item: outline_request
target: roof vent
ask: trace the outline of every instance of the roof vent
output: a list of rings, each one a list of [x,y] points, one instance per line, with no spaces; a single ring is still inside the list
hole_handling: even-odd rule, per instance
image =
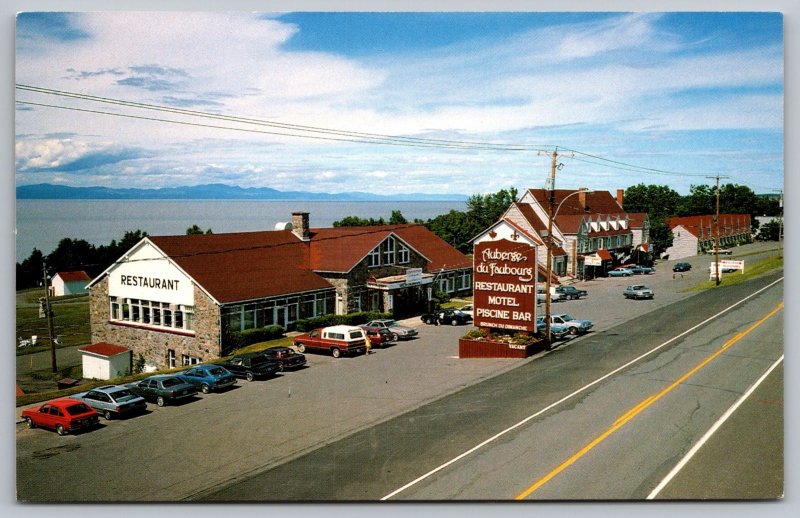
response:
[[[279,222],[275,224],[274,230],[280,231],[289,230],[293,230],[293,226],[291,222]]]

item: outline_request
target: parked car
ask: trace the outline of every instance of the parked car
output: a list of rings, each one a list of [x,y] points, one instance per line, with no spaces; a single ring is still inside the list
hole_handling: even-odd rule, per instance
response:
[[[565,300],[564,294],[558,291],[556,286],[551,286],[550,293],[550,299],[551,303],[560,301]],[[546,290],[544,286],[539,286],[541,287],[537,287],[537,303],[546,303]]]
[[[207,394],[213,391],[217,391],[228,388],[236,383],[236,377],[229,371],[223,367],[218,365],[197,365],[179,373],[180,377],[189,383],[201,389],[202,393]]]
[[[85,431],[96,427],[99,423],[98,413],[91,407],[83,401],[72,398],[61,398],[44,403],[37,407],[23,410],[21,416],[26,422],[29,428],[41,427],[55,430],[61,436],[81,431]]]
[[[563,324],[559,324],[551,323],[550,330],[551,336],[551,340],[558,340],[562,339],[569,334],[569,327]],[[546,330],[546,323],[544,317],[542,317],[537,319],[537,332],[544,334]]]
[[[579,299],[588,295],[587,291],[582,289],[578,289],[573,286],[568,286],[560,285],[555,288],[556,293],[561,294],[563,298],[572,300],[573,299]]]
[[[626,266],[625,268],[630,269],[633,273],[635,275],[650,274],[655,272],[654,268],[641,265],[634,265],[630,266]]]
[[[624,289],[623,294],[625,298],[634,299],[651,299],[655,296],[653,290],[644,285],[629,285]]]
[[[70,397],[81,400],[104,416],[106,420],[110,420],[115,417],[126,416],[141,413],[145,411],[147,406],[144,398],[133,394],[129,388],[118,385],[104,385],[85,392],[74,394]]]
[[[381,319],[379,320],[373,320],[361,326],[364,330],[375,329],[387,329],[395,335],[395,340],[409,340],[418,336],[418,330],[399,324],[396,320],[390,319]]]
[[[721,255],[731,255],[732,251],[728,249],[724,249],[720,248],[721,249],[712,248],[707,251],[707,254],[714,255],[718,254]]]
[[[280,346],[278,347],[271,347],[261,351],[258,353],[270,360],[277,361],[282,365],[282,370],[286,370],[299,369],[307,364],[307,359],[305,355],[296,351],[289,347]]]
[[[691,264],[690,264],[686,262],[677,262],[673,267],[673,272],[683,272],[691,270]]]
[[[367,337],[370,342],[370,346],[376,348],[381,348],[396,342],[396,335],[387,329],[385,328],[373,328],[364,329]]]
[[[584,320],[576,319],[568,314],[556,314],[550,316],[551,320],[551,328],[558,324],[566,326],[569,330],[568,332],[573,335],[586,333],[593,327],[593,323],[588,320]],[[545,316],[541,316],[537,318],[537,329],[539,325],[539,321],[544,321]]]
[[[219,364],[237,377],[252,381],[257,378],[265,378],[274,376],[283,371],[283,364],[278,361],[269,359],[261,353],[249,353],[243,354],[235,355],[228,360]]]
[[[299,352],[304,353],[308,350],[315,351],[330,352],[333,357],[338,358],[342,355],[348,355],[365,354],[367,350],[367,340],[365,332],[361,327],[342,325],[337,325],[313,330],[307,333],[294,337],[293,342]]]
[[[460,312],[468,315],[473,318],[474,318],[474,306],[472,305],[465,305],[458,308],[456,310]]]
[[[633,276],[633,271],[627,268],[618,267],[608,271],[608,276],[612,277],[629,276]]]
[[[465,325],[472,321],[472,318],[468,315],[449,308],[447,309],[441,309],[433,313],[427,313],[420,316],[421,320],[426,324],[449,324],[454,326],[459,325]]]
[[[139,381],[125,385],[135,394],[141,396],[149,401],[153,401],[160,407],[182,400],[194,397],[198,393],[198,389],[192,384],[187,382],[181,377],[177,375],[154,375]]]

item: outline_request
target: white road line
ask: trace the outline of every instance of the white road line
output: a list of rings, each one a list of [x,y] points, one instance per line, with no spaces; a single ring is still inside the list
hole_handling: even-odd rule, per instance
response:
[[[659,493],[663,490],[691,459],[705,444],[722,425],[758,387],[772,372],[775,368],[783,362],[784,354],[770,366],[770,367],[714,424],[670,472],[646,498],[648,500],[655,499]]]
[[[590,388],[629,367],[664,347],[703,326],[775,285],[783,281],[783,276],[768,285],[724,309],[698,324],[623,365],[577,390],[489,438],[468,450],[390,493],[380,499],[382,501],[388,500],[457,462],[512,431],[524,425],[533,419],[558,406]]]

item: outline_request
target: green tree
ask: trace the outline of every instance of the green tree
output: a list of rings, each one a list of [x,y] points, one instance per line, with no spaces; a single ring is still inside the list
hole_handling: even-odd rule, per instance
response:
[[[486,228],[490,226],[500,218],[517,199],[518,192],[516,188],[502,189],[496,193],[484,195],[474,195],[469,197],[467,203],[467,214],[479,227]]]
[[[441,238],[463,253],[471,253],[472,249],[472,245],[471,240],[489,225],[482,225],[467,213],[461,211],[451,210],[449,213],[441,215],[427,221],[424,225]]]
[[[48,274],[62,271],[85,270],[87,266],[95,265],[97,262],[97,250],[95,246],[84,240],[69,238],[63,238],[56,247],[47,257]]]
[[[194,224],[194,225],[186,230],[186,235],[196,235],[209,234],[213,234],[213,232],[211,228],[210,228],[205,231],[204,231],[196,224]]]
[[[681,197],[679,193],[666,186],[638,184],[625,190],[623,205],[625,211],[633,213],[642,212],[647,213],[649,218],[652,219],[658,216],[665,217],[669,217],[676,214],[681,203]]]
[[[28,258],[21,263],[16,263],[16,289],[19,290],[38,286],[43,277],[43,272],[44,254],[39,250],[34,248]]]
[[[385,219],[381,218],[377,219],[371,218],[368,219],[355,216],[348,216],[340,220],[333,222],[333,227],[348,227],[371,226],[375,226],[386,225]]]
[[[401,211],[397,210],[393,210],[388,223],[391,225],[406,224],[408,223],[407,219],[402,215]]]

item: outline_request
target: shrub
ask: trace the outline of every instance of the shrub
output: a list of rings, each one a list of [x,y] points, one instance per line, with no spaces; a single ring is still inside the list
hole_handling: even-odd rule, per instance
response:
[[[297,331],[306,332],[317,328],[326,327],[337,325],[362,325],[369,321],[377,319],[390,318],[389,314],[374,312],[356,312],[343,315],[325,315],[309,319],[297,321],[295,327]]]

